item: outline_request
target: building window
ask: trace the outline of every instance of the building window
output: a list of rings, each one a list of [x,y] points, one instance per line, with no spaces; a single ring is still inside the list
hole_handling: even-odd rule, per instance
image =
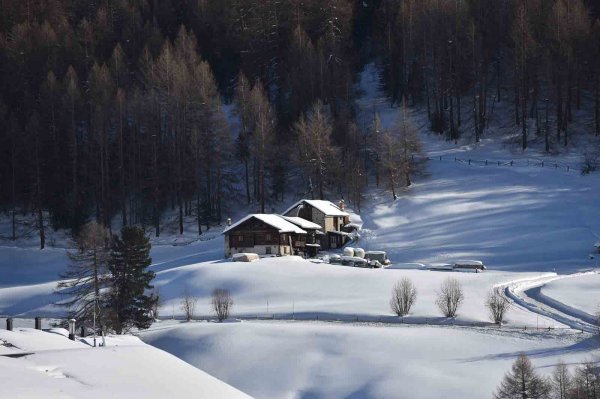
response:
[[[265,251],[267,255],[268,254],[271,254],[271,247],[269,246],[267,246]]]
[[[238,242],[243,242],[244,240],[244,236],[240,235],[239,237],[238,235]]]
[[[266,242],[270,242],[271,240],[271,234],[266,234],[265,236],[265,240]]]
[[[288,247],[284,247],[284,254],[288,254]]]

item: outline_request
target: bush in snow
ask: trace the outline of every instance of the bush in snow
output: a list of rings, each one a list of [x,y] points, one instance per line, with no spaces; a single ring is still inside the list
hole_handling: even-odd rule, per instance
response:
[[[402,317],[409,313],[416,300],[417,292],[416,288],[409,278],[405,277],[394,285],[392,292],[392,297],[390,301],[390,306],[393,312],[399,316]]]
[[[186,320],[189,321],[193,319],[195,315],[195,309],[197,301],[197,298],[192,295],[188,287],[185,286],[181,303],[181,308],[184,313]]]
[[[152,316],[156,321],[159,317],[159,308],[162,304],[162,300],[160,296],[160,291],[159,287],[155,287],[152,292],[152,297],[156,299],[153,303],[151,311],[152,315]]]
[[[512,366],[511,371],[507,373],[494,395],[494,399],[519,399],[523,398],[540,399],[549,398],[551,388],[550,384],[545,378],[538,375],[535,370],[530,360],[522,353]]]
[[[447,317],[455,317],[458,309],[464,298],[462,286],[456,278],[448,277],[442,284],[436,300],[436,303],[442,313]]]
[[[496,290],[492,290],[488,295],[485,303],[490,315],[491,320],[496,324],[501,325],[504,319],[504,317],[509,307],[509,301],[502,295]]]
[[[219,288],[214,290],[212,294],[212,298],[211,303],[214,311],[220,323],[221,322],[228,318],[231,309],[234,303],[228,290]]]

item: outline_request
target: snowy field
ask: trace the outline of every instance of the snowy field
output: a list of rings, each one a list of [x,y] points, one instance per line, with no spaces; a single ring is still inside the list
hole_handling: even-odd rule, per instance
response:
[[[585,312],[590,315],[594,315],[599,311],[600,301],[600,274],[586,274],[580,276],[565,278],[552,281],[543,286],[541,290],[542,294],[573,308]]]
[[[182,316],[180,305],[183,287],[187,286],[198,299],[197,312],[201,315],[210,315],[210,295],[213,288],[229,288],[236,303],[234,313],[238,315],[267,315],[271,314],[293,316],[360,316],[393,316],[388,305],[393,285],[403,277],[411,278],[419,293],[416,304],[407,321],[445,322],[435,304],[435,300],[439,286],[450,275],[463,283],[465,294],[464,306],[459,312],[458,321],[473,322],[484,322],[489,320],[484,304],[484,299],[492,286],[518,279],[537,277],[541,273],[523,273],[501,272],[477,273],[439,272],[420,270],[376,269],[364,269],[321,263],[315,263],[295,257],[261,259],[251,263],[220,261],[186,266],[161,272],[157,275],[156,284],[160,286],[164,301],[162,308],[162,317]],[[536,321],[531,314],[515,308],[509,316],[509,324],[533,326]],[[548,325],[558,325],[545,320]]]
[[[45,332],[32,329],[15,329],[15,331],[0,330],[0,374],[4,385],[0,397],[27,398],[121,398],[127,397],[164,399],[189,397],[210,399],[219,398],[249,398],[245,394],[170,354],[143,343],[137,338],[132,336],[108,337],[106,348],[92,348],[87,341],[69,341],[66,330],[57,329],[52,332]],[[24,354],[26,356],[14,358],[4,355]]]
[[[399,398],[432,399],[441,397],[471,399],[490,398],[494,389],[520,353],[527,354],[541,373],[549,374],[559,358],[573,364],[600,356],[597,338],[575,334],[529,333],[511,333],[456,327],[386,327],[298,322],[243,322],[239,323],[184,323],[176,325],[159,325],[141,335],[143,340],[173,354],[257,398],[313,399],[318,398]]]

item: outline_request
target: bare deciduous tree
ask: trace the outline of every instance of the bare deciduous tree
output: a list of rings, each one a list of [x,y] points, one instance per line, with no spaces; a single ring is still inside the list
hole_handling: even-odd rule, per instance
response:
[[[496,290],[492,290],[488,295],[485,303],[490,315],[491,320],[496,324],[501,325],[504,319],[504,317],[510,305],[509,301]]]
[[[443,314],[447,317],[455,317],[458,309],[464,298],[462,286],[460,282],[455,278],[449,277],[443,282],[437,297],[436,302],[437,305]]]
[[[551,381],[553,397],[557,399],[566,399],[570,398],[570,394],[573,387],[573,380],[571,375],[565,363],[560,359],[553,372],[551,377]]]
[[[159,287],[155,287],[152,292],[152,297],[157,299],[153,302],[151,312],[152,312],[152,316],[155,320],[158,319],[159,315],[159,309],[162,304],[162,299],[160,295],[160,291]]]
[[[231,309],[234,303],[228,290],[219,288],[213,291],[211,303],[214,311],[220,323],[221,322],[228,318]]]
[[[69,318],[74,318],[83,323],[93,323],[94,312],[98,313],[99,303],[104,300],[102,291],[109,283],[107,266],[110,254],[108,243],[110,238],[107,229],[95,222],[90,222],[84,226],[79,234],[74,237],[73,242],[74,249],[68,252],[70,263],[66,272],[60,275],[61,279],[57,286],[57,291],[64,299],[56,304],[69,308]]]
[[[184,289],[183,295],[181,303],[181,308],[183,311],[187,321],[191,321],[195,315],[195,309],[197,302],[197,298],[193,296],[188,287],[186,286]]]
[[[409,313],[416,300],[417,294],[416,288],[410,279],[405,277],[395,284],[392,290],[392,297],[390,301],[390,306],[393,312],[399,316],[402,317]]]

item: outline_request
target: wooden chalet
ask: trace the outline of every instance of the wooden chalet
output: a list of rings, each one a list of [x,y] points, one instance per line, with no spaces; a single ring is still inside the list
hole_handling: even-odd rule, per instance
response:
[[[320,226],[300,218],[287,218],[274,214],[250,214],[224,230],[224,255],[228,258],[237,253],[250,252],[262,255],[275,255],[279,256],[292,255],[303,255],[313,253],[313,248]],[[314,248],[315,255],[318,248]],[[300,226],[306,226],[305,230]]]
[[[325,234],[321,236],[320,242],[321,248],[328,249],[340,248],[350,240],[348,233],[344,231],[344,227],[350,223],[349,213],[345,212],[343,201],[340,202],[339,206],[325,200],[313,200],[303,199],[294,204],[282,214],[286,217],[298,217],[319,225]]]

